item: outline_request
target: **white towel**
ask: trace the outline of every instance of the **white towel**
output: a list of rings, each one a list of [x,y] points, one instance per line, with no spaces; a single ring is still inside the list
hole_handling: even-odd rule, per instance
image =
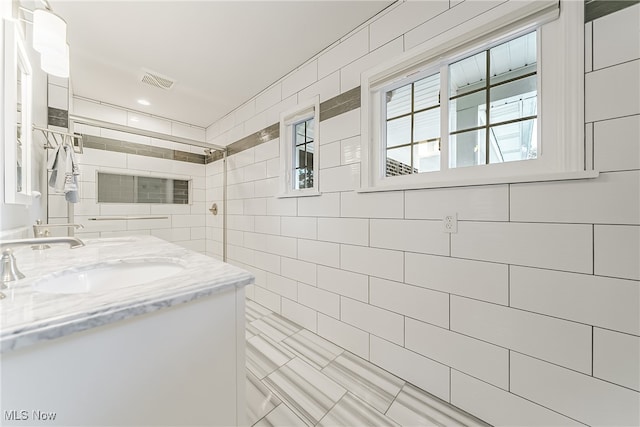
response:
[[[49,182],[49,186],[53,188],[56,192],[65,194],[65,198],[68,202],[73,203],[79,202],[77,178],[79,174],[79,168],[76,161],[73,147],[68,144],[60,144],[55,150],[48,163],[48,168],[52,173]]]

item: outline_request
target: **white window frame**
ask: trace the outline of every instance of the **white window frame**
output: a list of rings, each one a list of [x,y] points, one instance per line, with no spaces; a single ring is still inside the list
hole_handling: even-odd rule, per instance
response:
[[[395,59],[363,73],[361,80],[361,116],[362,130],[361,191],[386,191],[417,188],[430,188],[505,183],[592,178],[598,175],[597,171],[587,170],[585,157],[584,124],[584,6],[582,2],[552,0],[529,2],[511,0],[430,40]],[[447,108],[440,107],[441,133],[441,171],[386,177],[384,171],[386,156],[383,95],[389,89],[440,71],[441,87],[448,87],[448,65],[459,60],[537,29],[538,93],[538,138],[539,150],[537,159],[455,168],[449,168],[449,122]]]
[[[320,195],[319,188],[319,156],[320,142],[319,121],[320,115],[319,96],[316,96],[299,103],[296,107],[281,113],[280,118],[280,189],[278,197],[293,197],[316,196]],[[294,184],[293,170],[295,149],[293,134],[293,129],[294,125],[311,118],[314,120],[314,142],[313,165],[314,176],[313,177],[313,188],[295,189]]]

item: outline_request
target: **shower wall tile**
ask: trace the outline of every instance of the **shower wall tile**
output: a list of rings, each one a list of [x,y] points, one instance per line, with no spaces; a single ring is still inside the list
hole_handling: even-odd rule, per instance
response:
[[[370,226],[371,246],[380,248],[432,254],[437,255],[449,255],[449,234],[442,232],[442,221],[414,220],[396,220],[376,219],[370,221]]]
[[[638,94],[640,90],[640,81],[636,78],[640,73],[640,60],[635,60],[611,67],[585,74],[585,122],[592,122],[638,114],[640,113],[640,99],[636,96],[625,96],[630,93]],[[611,82],[625,82],[625,85],[612,85]]]
[[[640,365],[638,362],[640,359],[640,337],[611,331],[598,328],[594,328],[594,346],[593,375],[598,378],[633,389],[640,392]]]
[[[337,295],[327,291],[300,283],[298,285],[298,301],[302,304],[319,312],[335,318],[340,318],[340,297]]]
[[[406,318],[406,348],[429,358],[504,389],[509,390],[509,353],[507,349],[490,344],[486,342],[408,318]],[[430,343],[440,343],[436,347]]]
[[[367,246],[369,242],[369,219],[341,218],[318,218],[318,239],[325,241],[358,245]]]
[[[585,425],[530,401],[455,370],[452,370],[451,379],[451,403],[466,410],[493,425],[507,425],[550,426],[581,426]]]
[[[369,289],[370,293],[369,303],[375,306],[379,307],[438,326],[449,328],[449,305],[450,295],[446,293],[431,290],[411,285],[381,279],[371,276]]]
[[[458,222],[458,234],[452,234],[451,255],[455,257],[521,265],[576,272],[589,273],[593,272],[592,235],[592,226],[584,224],[503,223],[499,222]]]
[[[299,101],[309,100],[316,96],[318,96],[321,103],[340,94],[340,73],[337,71],[325,77],[321,77],[318,81],[303,89],[298,94]]]
[[[302,66],[285,77],[282,81],[282,99],[287,98],[317,81],[318,78],[317,59]]]
[[[256,96],[255,105],[256,103],[256,111],[259,112],[263,111],[272,106],[276,104],[282,100],[282,86],[280,82],[268,88]]]
[[[316,282],[316,264],[284,257],[281,260],[281,274],[286,277],[315,286]]]
[[[403,37],[397,37],[397,38],[372,51],[366,55],[352,62],[341,68],[340,72],[341,84],[341,91],[345,92],[349,90],[360,86],[361,82],[361,74],[365,71],[394,57],[400,55],[403,51]]]
[[[337,217],[340,216],[340,193],[326,193],[316,197],[303,197],[297,199],[297,207],[299,216],[333,217]],[[296,199],[278,199],[283,200],[295,201]]]
[[[592,425],[638,425],[640,421],[640,402],[637,392],[596,378],[573,371],[511,351],[510,383],[512,392],[526,399],[534,401],[552,410],[556,411],[585,424]],[[601,404],[603,400],[607,402],[607,410],[603,412]],[[571,395],[571,399],[566,398]]]
[[[373,335],[370,338],[370,361],[378,366],[382,366],[390,372],[425,390],[446,401],[449,401],[449,380],[450,368],[429,358],[380,338]]]
[[[528,222],[583,223],[616,224],[640,224],[640,171],[630,171],[626,172],[604,173],[595,179],[568,181],[564,182],[520,184],[512,184],[510,193],[511,221]]]
[[[397,281],[403,281],[403,256],[402,252],[381,249],[347,245],[342,244],[340,254],[340,267],[346,270]]]
[[[341,195],[341,217],[348,217],[371,218],[404,218],[404,196],[403,192],[368,193],[344,192]]]
[[[511,266],[510,271],[510,303],[512,307],[559,318],[633,334],[640,336],[640,287],[637,281],[540,269]]]
[[[593,22],[593,55],[594,69],[598,69],[611,66],[639,58],[640,58],[640,40],[638,39],[636,30],[640,25],[640,5],[633,5],[622,13],[616,13],[597,19]]]
[[[640,169],[640,144],[637,143],[640,138],[640,115],[635,115],[626,117],[602,121],[594,123],[594,168],[602,172],[622,170],[627,170]]]
[[[640,226],[625,226],[595,225],[594,230],[594,272],[598,275],[631,279],[636,280],[640,280],[640,263],[637,262],[640,257]]]
[[[282,298],[281,308],[282,306],[281,314],[285,317],[297,323],[306,329],[313,332],[317,331],[317,311],[313,310],[287,298]]]
[[[350,137],[360,135],[360,109],[358,108],[348,112],[320,122],[320,144],[326,144]]]
[[[451,296],[451,330],[469,336],[563,366],[587,374],[591,374],[592,328],[589,326],[498,305],[455,296]],[[502,326],[509,325],[508,329]]]
[[[340,295],[365,302],[369,300],[369,279],[366,275],[345,271],[340,269],[323,266],[318,266],[317,271],[317,286],[321,288]]]
[[[437,189],[409,191],[405,192],[405,217],[412,219],[423,219],[442,220],[444,216],[456,212],[459,220],[490,221],[509,221],[509,191],[507,185],[493,185],[491,186],[483,186]]]
[[[370,48],[374,49],[401,35],[405,34],[411,29],[425,22],[445,11],[449,8],[449,1],[438,1],[411,3],[404,3],[393,9],[386,14],[382,16],[370,25]]]
[[[320,313],[318,315],[318,335],[328,340],[365,359],[369,359],[369,334],[359,329],[345,323]]]
[[[404,345],[404,338],[405,334],[404,327],[404,317],[398,314],[371,305],[347,298],[341,296],[340,301],[340,320],[372,334],[400,345]]]
[[[325,242],[313,240],[308,240],[298,239],[298,254],[297,258],[306,261],[315,263],[319,265],[323,265],[331,267],[339,267],[340,263],[340,245],[336,243]]]
[[[294,237],[310,239],[315,239],[317,236],[317,218],[288,217],[281,217],[281,234],[284,236]]]
[[[507,305],[509,294],[509,266],[503,264],[420,254],[405,253],[405,282],[411,284],[456,295],[466,296],[472,298]]]
[[[369,49],[369,33],[368,28],[364,28],[342,40],[327,51],[325,51],[318,61],[318,77],[321,78],[343,67],[359,57],[368,53]]]

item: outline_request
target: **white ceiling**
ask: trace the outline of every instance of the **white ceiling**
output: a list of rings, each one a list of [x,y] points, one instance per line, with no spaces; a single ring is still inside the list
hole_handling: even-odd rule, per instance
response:
[[[244,103],[292,70],[388,6],[393,1],[190,1],[184,0],[162,1],[130,1],[50,0],[53,10],[67,21],[71,63],[71,75],[74,94],[80,96],[204,127],[208,126]],[[167,91],[139,82],[143,67],[176,80],[174,87]],[[152,105],[145,107],[136,102],[142,98],[148,100]]]

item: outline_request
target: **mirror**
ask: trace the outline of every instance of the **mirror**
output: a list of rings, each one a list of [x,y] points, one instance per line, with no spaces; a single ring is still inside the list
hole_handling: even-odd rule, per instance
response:
[[[5,19],[4,24],[5,32],[4,36],[5,44],[5,79],[4,83],[5,103],[5,156],[5,203],[12,204],[31,204],[31,138],[32,134],[31,123],[31,109],[32,71],[24,44],[24,39],[19,26],[13,21]]]

